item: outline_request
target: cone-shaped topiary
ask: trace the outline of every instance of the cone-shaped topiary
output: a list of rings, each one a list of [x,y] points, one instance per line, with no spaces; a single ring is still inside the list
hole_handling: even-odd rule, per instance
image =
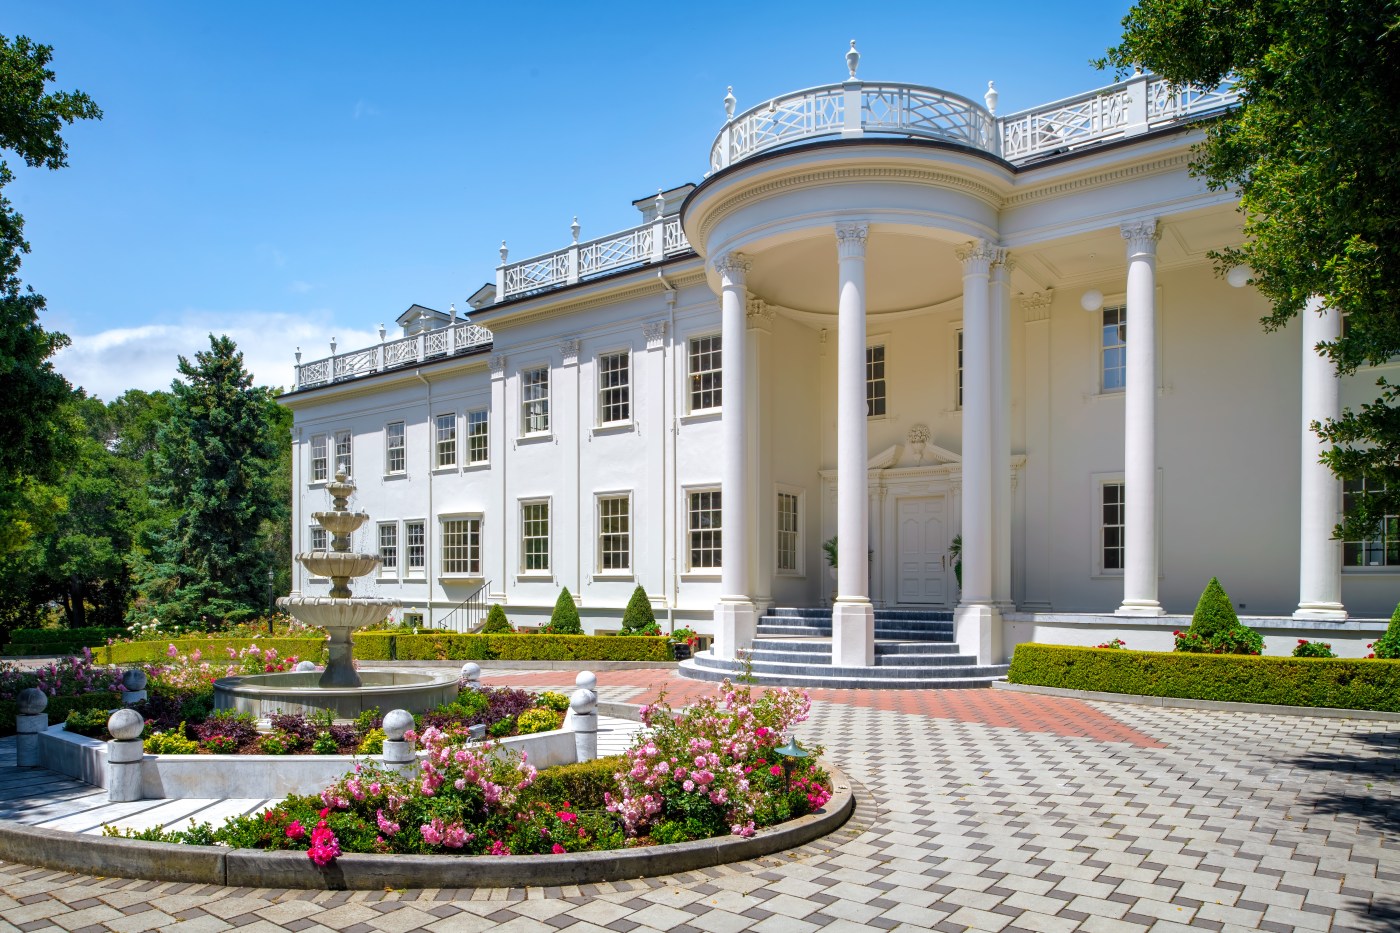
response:
[[[1192,621],[1188,631],[1208,639],[1213,639],[1240,626],[1240,622],[1230,599],[1217,578],[1212,577],[1201,595],[1192,617]]]
[[[514,632],[502,607],[498,604],[493,604],[490,609],[485,623],[480,634],[509,634]]]
[[[1373,644],[1373,651],[1375,658],[1388,659],[1400,659],[1400,604],[1397,605],[1384,635]]]
[[[640,630],[654,628],[657,623],[649,600],[642,585],[638,585],[635,589],[624,612],[621,628],[623,633],[634,633]]]
[[[557,601],[548,626],[548,632],[552,634],[570,634],[577,635],[582,634],[580,618],[575,603],[569,591],[566,586]]]

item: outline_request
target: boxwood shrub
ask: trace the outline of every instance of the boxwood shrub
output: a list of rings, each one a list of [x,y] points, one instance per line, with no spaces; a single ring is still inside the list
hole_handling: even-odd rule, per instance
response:
[[[673,656],[666,638],[641,636],[630,638],[618,638],[582,635],[515,634],[509,635],[422,634],[395,636],[392,647],[396,660],[560,660],[595,661],[672,661]],[[356,636],[356,657],[369,658],[361,649],[361,636]]]
[[[1400,661],[1333,658],[1306,658],[1113,650],[1024,643],[1016,647],[1007,676],[1011,683],[1114,693],[1237,702],[1400,712]]]
[[[96,692],[90,694],[62,697],[51,697],[45,710],[50,726],[65,721],[70,712],[77,710],[112,710],[121,706],[121,696],[106,692]],[[10,735],[15,733],[18,704],[13,700],[0,701],[0,736]]]
[[[272,647],[281,657],[294,656],[304,660],[321,661],[325,656],[325,639],[321,637],[294,637],[224,638],[211,636],[193,638],[187,637],[147,641],[121,643],[93,650],[94,662],[119,665],[160,661],[167,657],[168,647],[173,644],[181,654],[188,655],[198,649],[211,664],[228,661],[227,649],[241,650],[254,643],[264,650]]]
[[[110,638],[122,637],[128,634],[124,628],[114,628],[87,627],[68,629],[39,629],[33,628],[13,630],[3,650],[3,654],[15,656],[55,654],[76,654],[84,648],[103,645]]]

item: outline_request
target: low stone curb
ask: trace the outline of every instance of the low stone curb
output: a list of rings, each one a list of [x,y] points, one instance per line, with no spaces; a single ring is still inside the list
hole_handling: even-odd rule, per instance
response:
[[[556,855],[506,856],[394,855],[346,854],[322,869],[311,862],[304,851],[268,851],[165,843],[76,834],[0,819],[0,860],[86,875],[246,887],[346,890],[379,890],[397,888],[520,887],[594,883],[672,874],[757,858],[804,845],[841,828],[855,809],[850,782],[840,771],[828,767],[834,794],[822,811],[760,831],[747,839],[733,836],[641,848]]]
[[[663,669],[675,669],[679,662],[673,661],[532,660],[478,660],[471,662],[480,665],[483,670],[556,671],[605,671]],[[399,660],[364,662],[393,667],[420,668],[448,667],[459,668],[466,662],[459,660]]]
[[[1125,694],[1012,683],[999,681],[992,684],[994,689],[1008,691],[1169,708],[1177,708],[1224,712],[1243,712],[1269,715],[1390,721],[1400,722],[1400,712],[1296,706]]]

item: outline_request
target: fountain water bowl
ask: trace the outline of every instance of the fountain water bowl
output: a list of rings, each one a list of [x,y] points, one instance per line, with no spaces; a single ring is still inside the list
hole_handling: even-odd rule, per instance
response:
[[[331,534],[331,549],[300,553],[296,559],[315,575],[329,577],[333,586],[327,596],[293,594],[278,600],[279,607],[305,623],[325,628],[329,634],[327,666],[323,672],[294,672],[223,678],[215,682],[215,707],[234,709],[264,718],[276,712],[302,712],[331,711],[338,719],[352,718],[371,707],[421,712],[456,698],[457,688],[456,672],[356,671],[353,661],[353,631],[379,621],[400,604],[397,599],[351,596],[349,580],[371,574],[380,561],[377,556],[350,552],[350,535],[369,520],[368,514],[348,510],[348,500],[356,488],[343,471],[326,487],[333,499],[332,511],[313,513],[319,524]]]

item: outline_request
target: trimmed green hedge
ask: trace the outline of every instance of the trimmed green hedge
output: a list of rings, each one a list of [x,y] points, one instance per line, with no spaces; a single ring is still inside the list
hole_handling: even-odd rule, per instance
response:
[[[1400,712],[1400,661],[1204,654],[1116,650],[1024,643],[1016,646],[1008,674],[1011,683],[1114,693],[1237,702]]]
[[[119,708],[122,704],[120,695],[106,692],[64,697],[50,697],[45,711],[48,716],[49,726],[64,722],[69,712],[76,710],[101,709],[109,710]],[[0,701],[0,735],[8,736],[15,732],[18,706],[16,700]]]
[[[377,635],[371,632],[355,635],[355,658],[366,660],[476,660],[672,661],[673,657],[667,638],[642,636],[625,638],[579,635],[519,634],[500,635],[462,634]]]
[[[12,631],[3,650],[4,654],[14,656],[51,654],[74,654],[80,652],[82,648],[103,645],[110,638],[124,637],[127,633],[126,629],[114,628],[87,627],[70,629],[17,629]]]
[[[264,650],[272,647],[283,657],[294,655],[300,659],[323,660],[325,656],[325,639],[321,637],[260,637],[256,639],[247,637],[233,638],[210,636],[211,637],[180,638],[124,643],[93,649],[95,663],[119,665],[159,661],[166,658],[168,648],[172,643],[185,656],[198,649],[206,660],[215,663],[228,661],[227,648],[241,651],[254,643]]]

